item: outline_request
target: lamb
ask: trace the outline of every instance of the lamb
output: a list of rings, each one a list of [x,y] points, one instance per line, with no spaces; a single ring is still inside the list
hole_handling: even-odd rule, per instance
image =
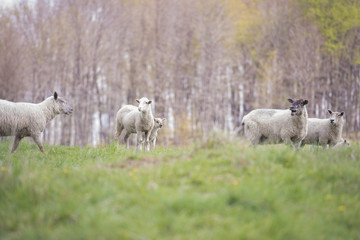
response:
[[[158,131],[163,125],[165,121],[165,118],[154,118],[154,126],[152,130],[149,138],[150,144],[150,148],[153,149],[155,148],[157,136],[158,136]],[[125,135],[123,139],[123,144],[125,145],[126,143],[128,149],[129,147],[129,137],[133,132],[128,132],[125,130],[126,131]],[[128,105],[127,108],[123,109],[122,113],[131,111],[131,110],[135,108],[136,111],[136,108],[137,107]],[[117,137],[119,140],[119,145],[120,143],[120,136],[117,130]]]
[[[151,133],[149,138],[152,150],[153,148],[154,150],[156,143],[156,141],[158,134],[159,129],[162,128],[163,125],[166,119],[164,118],[154,118],[154,127]]]
[[[350,143],[345,139],[342,139],[333,147],[334,149],[343,148],[341,147],[345,148],[350,147]]]
[[[322,147],[327,147],[327,145],[332,146],[336,145],[340,141],[342,137],[342,131],[344,123],[344,119],[343,118],[344,112],[335,112],[328,110],[331,115],[329,119],[325,119],[311,118],[308,119],[308,133],[302,142],[302,146],[306,144],[318,144],[324,146]]]
[[[247,139],[254,145],[265,143],[281,143],[283,142],[297,148],[300,146],[301,142],[306,136],[308,127],[307,123],[308,116],[305,104],[308,104],[308,100],[301,99],[297,100],[287,99],[292,104],[289,110],[267,109],[257,109],[252,111],[245,116],[242,121],[241,126]]]
[[[117,113],[116,118],[116,136],[120,144],[120,136],[123,130],[126,129],[126,134],[124,138],[124,143],[127,142],[127,148],[129,148],[128,139],[131,133],[137,133],[137,137],[136,150],[138,150],[140,144],[142,149],[145,141],[146,150],[149,150],[150,146],[149,145],[149,138],[152,130],[154,126],[154,118],[151,109],[151,105],[152,101],[144,97],[136,100],[140,105],[137,107],[130,105],[126,105],[121,108]],[[143,134],[145,134],[145,139],[143,139]]]
[[[45,153],[40,137],[45,128],[46,124],[49,122],[59,114],[64,114],[68,115],[72,113],[73,109],[68,105],[64,99],[58,96],[56,91],[53,96],[49,97],[42,102],[37,104],[21,102],[16,102],[16,103],[4,100],[0,100],[0,136],[15,136],[14,143],[11,152],[12,153],[16,150],[23,137],[32,137],[35,142],[38,146],[41,152]]]

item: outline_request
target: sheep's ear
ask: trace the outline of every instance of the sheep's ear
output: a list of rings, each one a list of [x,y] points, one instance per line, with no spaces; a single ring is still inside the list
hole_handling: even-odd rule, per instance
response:
[[[152,102],[150,99],[147,103],[147,104],[151,104]]]
[[[140,103],[139,99],[136,99],[136,102]]]
[[[293,100],[289,98],[288,101],[291,103],[295,102]]]
[[[57,92],[55,90],[54,95],[54,99],[57,100],[58,96]]]
[[[303,102],[303,106],[304,105],[308,104],[308,100],[304,100]]]
[[[329,108],[328,111],[331,115],[332,113],[332,112]]]
[[[342,112],[338,115],[341,116],[345,115],[344,114],[344,112]]]

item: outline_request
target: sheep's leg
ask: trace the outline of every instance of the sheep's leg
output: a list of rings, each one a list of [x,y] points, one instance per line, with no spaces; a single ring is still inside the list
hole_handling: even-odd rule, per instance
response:
[[[18,136],[15,136],[13,147],[11,151],[12,154],[15,150],[16,150],[18,146],[20,141],[21,141],[22,137]]]
[[[260,136],[257,134],[250,134],[247,136],[246,137],[250,142],[252,146],[256,146],[256,145],[260,144],[260,142],[261,136]]]
[[[250,122],[246,123],[248,124],[243,123],[243,128],[245,137],[249,140],[253,147],[260,143],[261,134],[259,132],[256,124],[250,121]]]
[[[41,142],[40,137],[39,135],[34,135],[36,136],[32,136],[32,137],[34,141],[38,146],[42,153],[45,153],[43,146]]]
[[[300,149],[302,142],[302,140],[301,139],[297,137],[293,137],[292,139],[291,137],[292,146],[296,148],[296,149]]]
[[[127,149],[129,149],[129,138],[130,134],[131,133],[127,132],[126,133],[123,140],[123,144],[126,145]]]
[[[150,151],[151,148],[150,143],[149,141],[148,141],[145,146],[146,151]]]
[[[148,149],[147,150],[146,139],[146,134],[144,131],[142,134],[142,142],[141,147],[142,151],[147,151]]]
[[[156,142],[156,138],[155,137],[152,141],[152,149],[155,149]]]
[[[142,147],[143,151],[148,151],[146,137],[146,133],[143,133],[143,138],[141,139],[143,139],[142,143]]]
[[[301,143],[302,145],[302,141],[298,141],[294,143],[294,147],[297,149],[301,149],[299,148],[302,147]]]
[[[319,139],[319,143],[323,148],[327,148],[327,139],[321,138]]]
[[[142,144],[143,140],[142,137],[142,133],[141,131],[137,131],[136,147],[136,152],[138,149],[140,144],[140,146],[142,151]]]
[[[120,145],[121,144],[120,140],[121,141],[120,137],[122,132],[124,128],[122,125],[117,125],[117,127],[116,136],[118,140],[118,144]]]
[[[149,131],[145,133],[145,149],[146,151],[150,151],[150,143],[149,139],[151,132],[152,131]]]
[[[250,132],[249,130],[245,132],[245,137],[249,140],[252,145],[254,145],[258,144],[258,141],[257,136],[253,136],[256,135],[252,133],[254,132]]]
[[[285,137],[283,138],[282,138],[285,144],[289,145],[293,147],[296,147],[294,143],[292,141],[290,137]]]
[[[337,143],[338,142],[331,142],[328,144],[328,148],[334,147]]]

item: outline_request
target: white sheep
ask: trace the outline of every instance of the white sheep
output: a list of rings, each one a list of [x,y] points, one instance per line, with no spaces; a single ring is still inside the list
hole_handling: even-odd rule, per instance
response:
[[[59,114],[62,113],[67,115],[72,113],[72,109],[63,98],[58,97],[56,91],[53,96],[49,97],[42,102],[37,104],[21,102],[12,102],[4,100],[0,100],[0,136],[15,136],[13,147],[11,152],[13,153],[17,148],[22,138],[27,137],[32,137],[35,142],[38,146],[40,150],[44,153],[44,149],[40,139],[41,134],[44,130],[47,123],[49,122]]]
[[[342,136],[342,132],[344,123],[344,119],[343,118],[344,112],[332,112],[331,110],[327,110],[331,115],[329,119],[308,118],[308,133],[302,142],[302,146],[306,144],[316,144],[325,147],[329,144],[329,146],[333,146],[337,144],[341,140]]]
[[[151,146],[152,149],[156,148],[155,147],[158,134],[159,129],[164,125],[166,119],[164,118],[154,118],[154,127],[150,135],[149,139]]]
[[[336,149],[341,148],[345,148],[350,147],[350,142],[345,139],[342,139],[332,148]]]
[[[122,123],[123,121],[123,119],[129,112],[138,110],[138,107],[131,105],[125,105],[117,112],[116,119],[116,131],[115,136],[118,141],[119,146],[121,142],[121,141],[120,137],[123,130],[125,131],[125,134],[123,140],[123,144],[125,145],[126,143],[127,147],[128,149],[129,147],[129,142],[128,140],[131,133],[136,133],[136,129],[135,128],[131,129],[133,131],[128,132],[124,127]],[[135,126],[135,120],[132,125],[131,123],[131,126]]]
[[[128,139],[131,133],[137,133],[136,150],[138,150],[140,144],[142,149],[145,141],[145,149],[149,150],[150,146],[149,145],[149,138],[152,130],[154,126],[154,118],[151,109],[151,105],[152,101],[148,100],[148,99],[144,97],[136,100],[140,105],[137,107],[130,105],[126,105],[121,108],[117,113],[116,118],[116,136],[120,144],[120,136],[123,130],[126,129],[126,134],[124,138],[124,143],[126,142],[129,148]],[[143,139],[143,134],[146,136]]]
[[[308,104],[308,100],[301,99],[297,100],[287,99],[292,104],[290,108],[286,110],[270,109],[256,109],[247,114],[243,119],[241,125],[245,135],[252,145],[256,145],[262,143],[283,143],[290,144],[295,147],[299,147],[303,139],[307,133],[307,120],[308,116],[305,104]]]

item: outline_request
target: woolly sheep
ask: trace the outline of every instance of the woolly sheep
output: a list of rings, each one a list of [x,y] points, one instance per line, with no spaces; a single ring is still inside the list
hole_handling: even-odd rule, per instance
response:
[[[122,124],[117,124],[122,121],[123,116],[124,116],[130,112],[133,111],[138,111],[138,107],[131,105],[125,105],[117,112],[116,119],[116,132],[115,136],[117,140],[118,138],[118,144],[120,144],[120,137],[123,130],[125,130],[126,131],[125,135],[123,139],[123,144],[125,145],[126,143],[127,147],[128,148],[129,148],[129,144],[128,140],[131,133],[136,133],[136,130],[132,129],[134,131],[128,132],[127,132],[123,126]]]
[[[73,109],[66,102],[63,98],[58,97],[56,91],[53,96],[49,97],[42,102],[37,104],[21,102],[12,102],[4,100],[0,100],[0,136],[15,136],[13,147],[10,153],[13,153],[17,148],[22,138],[27,137],[32,137],[35,142],[38,146],[40,150],[44,153],[44,149],[40,139],[41,134],[44,130],[47,123],[49,122],[59,114],[64,114],[68,115],[72,113]]]
[[[345,148],[350,147],[350,141],[349,143],[346,139],[342,139],[332,148],[336,149],[341,148]]]
[[[151,149],[154,149],[156,144],[156,140],[158,135],[158,130],[163,126],[165,119],[166,118],[154,118],[154,126],[152,130],[149,138],[150,146]],[[123,139],[123,143],[125,146],[125,143],[128,149],[129,147],[129,137],[133,132],[127,132],[125,129],[125,135]],[[133,107],[137,108],[134,106],[128,106],[127,110],[129,111],[132,109],[129,107]],[[120,143],[120,135],[117,134],[117,138],[119,139],[119,145]],[[126,112],[126,108],[125,110],[124,108],[122,113]]]
[[[305,104],[308,104],[308,100],[301,99],[297,100],[287,99],[292,104],[290,108],[286,110],[270,109],[257,109],[252,111],[243,118],[241,126],[247,139],[251,142],[252,145],[256,145],[262,143],[279,143],[283,142],[287,144],[290,144],[295,147],[299,147],[301,142],[307,133],[307,120],[308,116]]]
[[[341,140],[342,136],[342,131],[344,123],[344,119],[343,118],[344,112],[335,112],[328,110],[331,115],[329,119],[308,118],[308,133],[302,142],[302,146],[306,144],[317,144],[321,145],[325,148],[329,143],[329,146],[333,146],[337,144]]]
[[[149,143],[149,138],[152,130],[154,126],[154,118],[151,109],[151,105],[152,101],[144,97],[136,100],[140,105],[137,107],[130,105],[126,105],[121,108],[117,113],[116,118],[116,135],[120,144],[120,137],[121,133],[125,128],[126,134],[124,138],[124,143],[126,142],[128,147],[129,147],[128,143],[128,139],[131,133],[137,133],[136,150],[138,150],[140,144],[142,149],[145,141],[145,147],[147,151],[150,148]],[[143,138],[143,134],[145,134],[145,138]]]
[[[162,128],[163,124],[164,124],[166,119],[164,118],[154,118],[154,127],[150,135],[149,139],[151,146],[152,149],[154,149],[156,144],[156,141],[158,134],[159,129]]]

